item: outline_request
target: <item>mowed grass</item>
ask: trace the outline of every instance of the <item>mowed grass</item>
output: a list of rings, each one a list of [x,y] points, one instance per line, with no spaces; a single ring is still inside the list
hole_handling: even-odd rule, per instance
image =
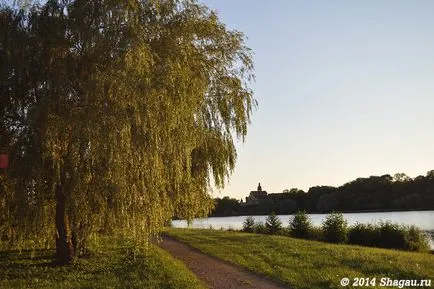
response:
[[[100,239],[100,245],[86,258],[80,259],[72,265],[66,266],[53,266],[53,260],[54,250],[24,251],[20,253],[16,251],[0,251],[0,288],[133,288],[150,288],[155,289],[159,288],[170,289],[187,288],[202,289],[206,287],[183,264],[155,245],[151,245],[148,249],[137,254],[133,254],[133,248],[112,239]]]
[[[344,277],[351,278],[376,278],[376,286],[369,286],[369,288],[380,288],[380,278],[387,277],[394,279],[431,279],[434,283],[434,255],[427,253],[417,253],[383,249],[363,247],[351,245],[338,245],[279,236],[253,234],[237,232],[195,229],[180,229],[168,228],[165,233],[199,249],[204,252],[281,281],[293,288],[343,288],[340,284],[340,280]]]

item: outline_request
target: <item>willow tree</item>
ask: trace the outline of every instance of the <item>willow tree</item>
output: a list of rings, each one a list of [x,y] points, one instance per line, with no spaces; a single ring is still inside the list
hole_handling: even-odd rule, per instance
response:
[[[236,158],[235,138],[244,140],[252,109],[255,104],[249,84],[253,79],[251,52],[245,45],[243,33],[228,30],[213,11],[193,0],[131,0],[127,1],[103,0],[49,1],[42,6],[34,5],[26,12],[3,6],[0,13],[1,105],[1,149],[10,155],[10,167],[1,180],[0,203],[3,239],[15,242],[31,239],[38,245],[50,245],[54,235],[58,260],[66,264],[85,251],[87,237],[97,232],[124,235],[144,242],[159,231],[174,215],[189,219],[207,214],[213,205],[209,192],[212,184],[222,188],[234,167]]]

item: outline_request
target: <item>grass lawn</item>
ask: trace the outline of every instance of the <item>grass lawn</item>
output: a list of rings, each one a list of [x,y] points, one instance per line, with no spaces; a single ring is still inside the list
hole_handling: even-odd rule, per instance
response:
[[[370,285],[369,288],[386,288],[380,286],[380,278],[387,277],[393,279],[431,279],[434,284],[434,255],[427,253],[419,253],[346,245],[338,245],[279,236],[263,235],[236,232],[194,229],[180,229],[168,228],[166,234],[188,243],[204,252],[247,268],[251,270],[279,280],[293,288],[343,288],[340,284],[340,280],[344,277],[350,278],[351,284],[354,277],[365,278],[376,278],[376,287]]]
[[[146,252],[138,254],[135,259],[132,253],[132,247],[116,242],[112,239],[100,239],[98,247],[93,249],[93,253],[89,257],[80,259],[74,265],[57,267],[52,265],[54,250],[38,250],[34,252],[26,251],[20,253],[16,251],[0,251],[0,288],[134,288],[164,288],[170,289],[187,288],[204,289],[204,285],[182,264],[157,246],[151,245]]]

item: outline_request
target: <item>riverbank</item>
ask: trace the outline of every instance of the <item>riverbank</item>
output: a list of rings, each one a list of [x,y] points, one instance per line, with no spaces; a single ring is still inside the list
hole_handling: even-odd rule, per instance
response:
[[[427,232],[434,231],[434,223],[431,221],[434,220],[434,211],[405,211],[400,212],[368,213],[343,213],[344,217],[348,222],[349,227],[357,223],[366,224],[377,224],[383,222],[389,222],[395,224],[410,226],[416,226],[421,230]],[[170,226],[178,228],[196,228],[207,229],[211,228],[215,229],[232,230],[241,230],[246,217],[214,217],[198,219],[194,219],[190,224],[184,220],[173,220]],[[314,226],[321,226],[328,214],[308,214]],[[292,219],[294,215],[278,215],[278,216],[282,222],[283,227],[287,227]],[[267,215],[256,215],[258,216],[253,216],[255,223],[265,223]],[[433,251],[434,248],[434,239],[430,238],[430,246]]]
[[[178,239],[206,253],[221,259],[228,261],[257,273],[266,275],[287,285],[292,288],[340,288],[340,280],[345,277],[352,279],[357,278],[376,278],[378,287],[381,278],[402,279],[430,279],[434,274],[434,255],[427,253],[419,253],[346,245],[338,245],[279,236],[262,235],[234,232],[198,229],[178,229],[170,228],[165,232],[170,236]]]
[[[177,289],[181,288],[202,289],[206,288],[191,271],[187,269],[185,265],[157,246],[150,245],[148,249],[133,256],[134,248],[111,238],[101,238],[98,242],[98,247],[93,247],[90,256],[78,260],[73,265],[65,266],[54,266],[54,250],[19,251],[0,251],[0,288],[100,288],[134,288],[163,289]]]

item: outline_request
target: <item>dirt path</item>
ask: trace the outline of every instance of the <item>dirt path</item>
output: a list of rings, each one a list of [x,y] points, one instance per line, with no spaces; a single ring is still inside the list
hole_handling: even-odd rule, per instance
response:
[[[198,250],[193,248],[186,244],[163,235],[163,240],[160,244],[160,247],[167,251],[176,258],[182,260],[190,270],[194,273],[212,289],[279,289],[288,288],[277,283],[265,278],[244,270],[229,263],[215,258],[202,253]]]

